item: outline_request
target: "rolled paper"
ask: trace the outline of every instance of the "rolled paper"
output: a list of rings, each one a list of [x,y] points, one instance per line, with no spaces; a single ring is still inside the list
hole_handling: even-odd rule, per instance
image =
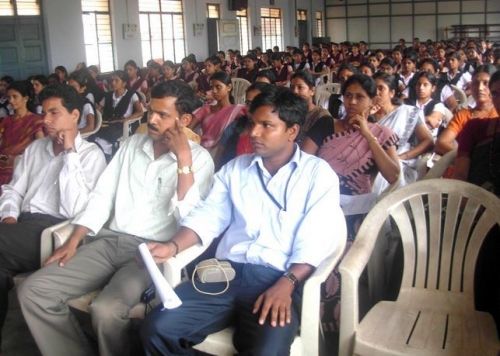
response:
[[[156,292],[157,292],[163,305],[167,309],[173,309],[179,307],[182,303],[182,302],[171,286],[164,277],[155,262],[145,242],[139,245],[139,250],[145,265],[156,288]]]

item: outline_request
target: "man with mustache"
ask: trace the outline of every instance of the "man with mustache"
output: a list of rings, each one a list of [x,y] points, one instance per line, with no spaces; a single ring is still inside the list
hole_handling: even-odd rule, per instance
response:
[[[295,142],[307,110],[307,102],[285,87],[257,95],[250,106],[250,123],[249,134],[255,154],[239,156],[222,167],[215,177],[213,186],[206,200],[181,221],[181,228],[168,243],[149,243],[148,247],[157,262],[165,261],[185,249],[199,242],[207,246],[217,237],[222,235],[216,254],[217,259],[227,260],[237,273],[226,289],[226,282],[197,283],[197,288],[190,281],[179,285],[175,290],[183,303],[179,308],[166,310],[156,309],[148,315],[140,333],[147,355],[171,355],[192,354],[191,345],[200,343],[209,334],[221,330],[236,321],[234,344],[239,353],[247,355],[288,355],[299,325],[302,285],[320,262],[329,255],[346,235],[345,219],[339,204],[339,181],[337,176],[325,161],[301,151]]]
[[[141,292],[150,284],[147,271],[139,266],[135,259],[138,245],[146,241],[168,242],[177,230],[178,220],[186,215],[208,191],[211,185],[214,166],[209,153],[199,145],[189,141],[183,129],[190,121],[197,102],[194,92],[187,84],[178,80],[158,83],[152,90],[148,116],[148,135],[136,134],[123,144],[98,181],[84,212],[71,222],[76,226],[67,242],[53,253],[43,268],[25,281],[18,293],[22,311],[38,346],[43,355],[90,355],[94,352],[68,309],[67,300],[100,288],[104,288],[90,306],[92,325],[97,336],[100,355],[129,355],[131,347],[128,332],[130,308],[139,302]],[[109,219],[109,230],[77,249],[84,236],[97,234]]]
[[[37,140],[29,145],[15,166],[13,177],[10,183],[2,186],[2,194],[0,201],[0,333],[8,307],[8,291],[13,285],[11,277],[18,273],[36,270],[40,267],[40,235],[45,228],[67,219],[72,218],[82,211],[86,205],[91,191],[106,165],[103,153],[97,146],[82,139],[78,130],[78,122],[82,105],[79,94],[70,86],[57,84],[46,87],[39,96],[45,113],[44,124],[47,136]]]

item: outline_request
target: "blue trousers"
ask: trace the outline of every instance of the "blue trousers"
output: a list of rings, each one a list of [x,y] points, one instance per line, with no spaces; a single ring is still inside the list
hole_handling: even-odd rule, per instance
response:
[[[215,296],[207,295],[197,292],[193,287],[190,281],[180,285],[175,289],[183,304],[178,308],[169,310],[158,307],[147,316],[141,330],[141,338],[147,355],[190,355],[195,352],[190,347],[203,341],[207,335],[221,330],[232,324],[235,328],[233,343],[241,355],[289,355],[291,343],[296,335],[300,324],[301,288],[296,288],[292,296],[292,322],[283,327],[278,326],[272,327],[267,319],[264,325],[258,325],[258,314],[251,314],[254,304],[259,295],[269,288],[282,276],[283,272],[268,267],[249,264],[231,263],[236,271],[236,278],[230,282],[229,289],[223,294]],[[197,287],[203,291],[216,292],[224,289],[226,283],[202,283],[198,282]]]

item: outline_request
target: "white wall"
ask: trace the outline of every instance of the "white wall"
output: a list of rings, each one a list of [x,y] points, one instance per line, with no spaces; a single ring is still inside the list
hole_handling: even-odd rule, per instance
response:
[[[81,13],[81,3],[77,0],[47,0],[42,2],[42,13],[44,21],[44,27],[49,69],[51,72],[58,65],[65,65],[70,71],[77,63],[85,60],[85,53],[83,31],[82,32],[83,25]]]
[[[46,40],[48,52],[48,62],[51,70],[57,65],[65,65],[69,70],[73,69],[78,62],[85,61],[85,54],[80,0],[43,0],[42,5],[42,14],[44,18]],[[124,39],[123,32],[123,24],[134,24],[139,25],[138,0],[110,0],[112,29],[114,44],[114,54],[115,68],[122,68],[125,62],[130,59],[134,59],[138,64],[142,63],[141,45],[139,32],[135,39]],[[187,53],[194,53],[200,61],[208,56],[208,42],[206,26],[206,3],[220,3],[221,19],[237,19],[234,11],[228,11],[227,0],[183,0]],[[309,24],[309,42],[313,36],[311,32],[314,27],[314,11],[324,11],[324,0],[275,0],[275,7],[281,8],[283,13],[283,21],[284,45],[298,45],[295,26],[296,22],[295,13],[297,8],[308,10]],[[248,0],[248,7],[250,30],[252,37],[252,47],[261,46],[261,36],[254,36],[254,26],[260,26],[260,7],[269,7],[269,0]],[[193,29],[194,23],[204,23],[204,28],[200,36],[195,36]]]

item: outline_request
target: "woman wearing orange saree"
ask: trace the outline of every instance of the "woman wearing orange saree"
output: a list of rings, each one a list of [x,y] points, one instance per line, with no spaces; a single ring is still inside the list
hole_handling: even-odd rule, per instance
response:
[[[28,103],[30,96],[31,84],[25,80],[11,83],[7,91],[7,96],[14,111],[13,115],[5,117],[0,123],[0,186],[9,182],[12,177],[14,161],[18,155],[22,154],[27,146],[36,139],[44,136],[43,129],[43,118],[29,111],[28,107]]]

